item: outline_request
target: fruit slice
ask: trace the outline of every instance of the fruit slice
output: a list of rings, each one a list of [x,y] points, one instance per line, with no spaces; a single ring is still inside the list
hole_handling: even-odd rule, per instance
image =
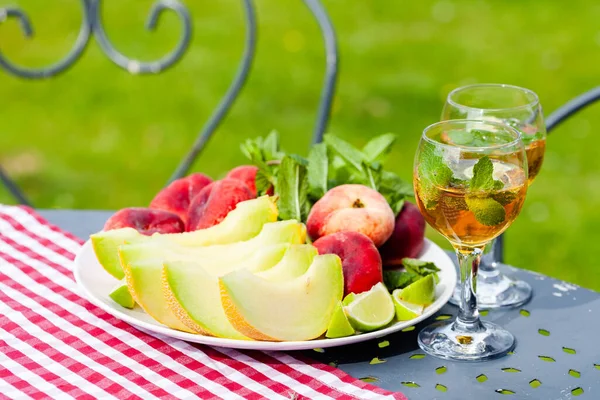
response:
[[[199,265],[188,262],[165,262],[162,272],[162,289],[167,304],[173,315],[186,326],[194,331],[204,335],[244,340],[250,339],[237,331],[231,324],[227,318],[221,303],[218,280],[218,276],[210,274]]]
[[[186,332],[196,333],[181,322],[170,310],[161,292],[161,264],[152,263],[146,264],[141,262],[134,265],[126,264],[123,268],[129,290],[135,301],[152,317],[159,322],[171,328]]]
[[[314,246],[306,244],[307,245],[291,245],[279,263],[273,267],[258,273],[256,275],[267,280],[274,282],[286,281],[300,276],[306,272],[310,266],[315,256],[318,256],[318,251]]]
[[[346,315],[343,308],[343,304],[340,300],[337,305],[332,317],[329,323],[326,335],[327,338],[335,338],[349,336],[354,334],[355,332]]]
[[[228,271],[245,267],[255,271],[271,267],[281,260],[290,244],[277,244],[275,245],[267,246],[257,251],[242,264],[237,264],[230,262],[232,253],[224,252],[221,259],[208,259],[196,258],[185,253],[171,255],[167,258],[140,260],[125,264],[124,269],[129,289],[136,301],[148,314],[161,323],[175,329],[213,335],[218,336],[217,332],[213,333],[188,323],[180,318],[179,309],[169,306],[170,296],[164,291],[163,272],[163,264],[171,265],[171,262],[188,260],[183,264],[188,267],[180,270],[177,279],[192,293],[204,296],[211,293],[203,293],[210,290],[203,280],[204,276],[218,276],[219,271]],[[216,303],[221,309],[217,278],[214,278],[213,292],[216,293]],[[208,314],[212,311],[210,309],[202,309]],[[207,303],[210,308],[212,303]],[[197,273],[195,269],[201,269]]]
[[[398,299],[410,303],[420,305],[429,305],[434,301],[435,293],[435,280],[434,275],[430,274],[414,282],[402,290],[398,295]]]
[[[396,319],[399,321],[405,321],[413,319],[422,314],[425,306],[409,303],[400,299],[400,295],[403,289],[395,289],[392,295],[394,302]]]
[[[109,295],[111,299],[121,306],[129,309],[133,309],[135,305],[135,302],[128,288],[125,280],[121,280],[114,288]]]
[[[346,306],[353,302],[355,300],[356,296],[356,294],[351,292],[352,293],[348,293],[343,300],[343,305]]]
[[[292,279],[305,273],[317,253],[317,249],[310,245],[286,245],[274,245],[269,247],[276,249],[283,248],[271,259],[263,258],[252,262],[247,262],[233,268],[226,266],[210,266],[205,263],[206,269],[193,262],[166,262],[163,271],[163,293],[171,310],[181,322],[190,328],[203,334],[207,335],[237,339],[249,339],[233,328],[226,316],[221,303],[218,281],[218,277],[235,269],[245,269],[251,272],[263,270],[256,275],[271,281],[280,281]],[[274,266],[276,261],[272,261],[277,257],[280,261]]]
[[[107,272],[119,280],[124,278],[124,274],[119,261],[119,256],[117,251],[117,247],[127,242],[148,240],[151,238],[141,234],[132,228],[122,228],[117,230],[104,231],[91,235],[91,240],[94,251],[99,262]]]
[[[306,273],[294,279],[283,282],[270,282],[245,270],[234,271],[218,279],[223,307],[227,317],[236,330],[251,338],[258,340],[281,341],[311,340],[325,333],[336,306],[343,296],[343,277],[341,261],[337,255],[317,255]]]
[[[157,235],[150,237],[139,234],[135,229],[127,228],[100,232],[90,236],[96,256],[105,270],[118,279],[122,279],[124,275],[118,257],[117,248],[126,242],[131,243],[159,240],[190,247],[232,243],[247,240],[259,234],[264,224],[277,221],[278,211],[273,197],[265,196],[259,198],[238,203],[235,209],[230,212],[221,223],[210,228],[196,231],[177,234]]]
[[[345,306],[345,311],[352,326],[359,331],[367,332],[376,330],[388,324],[393,320],[395,313],[394,304],[390,295],[383,283],[376,283],[371,289],[356,296],[354,300],[347,306]]]
[[[232,265],[243,263],[257,251],[266,246],[283,243],[294,244],[304,243],[306,238],[306,231],[304,225],[292,220],[288,220],[265,224],[258,235],[246,241],[220,245],[193,247],[186,247],[167,242],[150,241],[146,242],[123,245],[119,247],[119,254],[121,263],[134,263],[144,259],[156,258],[170,261],[196,259],[200,262],[204,260],[221,260],[225,258]]]

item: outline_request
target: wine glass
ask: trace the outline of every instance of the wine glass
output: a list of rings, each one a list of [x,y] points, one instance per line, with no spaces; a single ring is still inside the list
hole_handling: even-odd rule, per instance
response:
[[[448,96],[442,114],[441,120],[458,119],[467,119],[490,120],[505,123],[515,128],[521,132],[527,155],[529,183],[530,185],[539,173],[543,161],[546,141],[546,130],[543,114],[538,97],[534,92],[520,87],[502,84],[476,84],[454,89]],[[520,306],[529,300],[532,294],[532,288],[527,282],[512,279],[499,272],[499,256],[502,250],[499,241],[494,241],[486,250],[479,268],[477,294],[479,307],[487,309]],[[460,293],[458,287],[450,301],[454,304],[458,305],[460,301]]]
[[[484,247],[507,228],[518,215],[524,202],[528,186],[527,159],[520,132],[505,124],[491,121],[471,120],[448,120],[431,125],[424,130],[415,158],[414,173],[414,185],[417,204],[427,223],[448,239],[454,248],[459,262],[461,279],[460,310],[455,320],[437,322],[423,329],[418,336],[419,346],[429,354],[446,359],[478,361],[502,356],[514,347],[515,340],[513,335],[496,324],[480,321],[477,305],[477,273]]]

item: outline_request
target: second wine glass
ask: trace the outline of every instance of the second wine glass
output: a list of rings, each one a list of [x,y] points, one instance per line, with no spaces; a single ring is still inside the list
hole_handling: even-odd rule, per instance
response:
[[[537,95],[529,89],[503,84],[475,84],[454,89],[448,96],[440,120],[471,119],[494,121],[509,125],[521,132],[528,163],[528,184],[532,183],[540,171],[544,156],[546,136],[546,129],[542,109]],[[477,295],[479,307],[487,309],[506,307],[515,307],[523,304],[531,298],[532,287],[526,282],[509,278],[499,270],[501,247],[497,239],[486,250],[479,269]],[[457,305],[461,301],[458,287],[450,302]],[[460,145],[461,138],[456,133],[451,139]]]

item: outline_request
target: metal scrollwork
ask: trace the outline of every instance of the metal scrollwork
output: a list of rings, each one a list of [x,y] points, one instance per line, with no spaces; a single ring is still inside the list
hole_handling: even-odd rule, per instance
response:
[[[68,69],[80,58],[90,40],[93,33],[96,37],[98,44],[103,51],[115,64],[131,73],[138,74],[158,73],[172,66],[181,59],[183,55],[188,48],[191,41],[192,25],[190,13],[182,3],[176,0],[158,0],[153,5],[145,27],[150,30],[154,30],[162,13],[169,10],[175,12],[182,23],[182,35],[175,49],[170,53],[158,60],[145,62],[128,58],[117,50],[112,44],[107,37],[102,24],[101,9],[101,0],[80,0],[83,10],[83,19],[78,37],[73,48],[63,59],[52,65],[42,68],[28,68],[19,66],[10,61],[0,52],[0,66],[13,75],[29,79],[42,79],[52,77]],[[0,22],[9,18],[18,18],[23,34],[27,37],[33,37],[33,27],[27,14],[17,7],[0,8]]]
[[[9,61],[0,50],[0,66],[9,72],[20,77],[30,79],[41,79],[50,77],[58,74],[64,71],[74,64],[79,59],[86,47],[89,41],[91,33],[89,7],[86,0],[81,0],[83,11],[83,19],[79,33],[74,46],[68,54],[61,60],[49,66],[42,68],[28,68],[19,66]],[[34,33],[32,25],[29,18],[25,12],[16,7],[7,7],[5,8],[0,8],[0,22],[11,17],[19,19],[22,31],[25,37],[32,37]]]
[[[174,0],[159,0],[153,4],[149,17],[146,23],[146,29],[151,30],[155,29],[159,18],[164,11],[171,10],[177,14],[183,25],[183,33],[176,48],[173,51],[157,61],[146,62],[130,59],[115,49],[107,37],[102,25],[101,8],[101,0],[89,0],[91,3],[92,28],[97,40],[98,44],[106,55],[117,65],[133,74],[137,74],[158,73],[170,67],[180,59],[188,48],[191,41],[192,29],[191,17],[188,11],[184,5],[178,1]]]

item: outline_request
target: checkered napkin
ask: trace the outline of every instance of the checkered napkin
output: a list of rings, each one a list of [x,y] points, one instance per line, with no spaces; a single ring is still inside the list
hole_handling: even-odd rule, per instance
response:
[[[193,344],[163,336],[152,336],[142,332],[102,311],[80,296],[72,274],[72,260],[82,244],[81,240],[49,224],[29,208],[0,205],[0,399],[65,399],[69,398],[136,399],[214,398],[235,399],[380,399],[406,399],[402,394],[388,392],[350,376],[335,368],[300,356],[279,352],[244,351]]]

